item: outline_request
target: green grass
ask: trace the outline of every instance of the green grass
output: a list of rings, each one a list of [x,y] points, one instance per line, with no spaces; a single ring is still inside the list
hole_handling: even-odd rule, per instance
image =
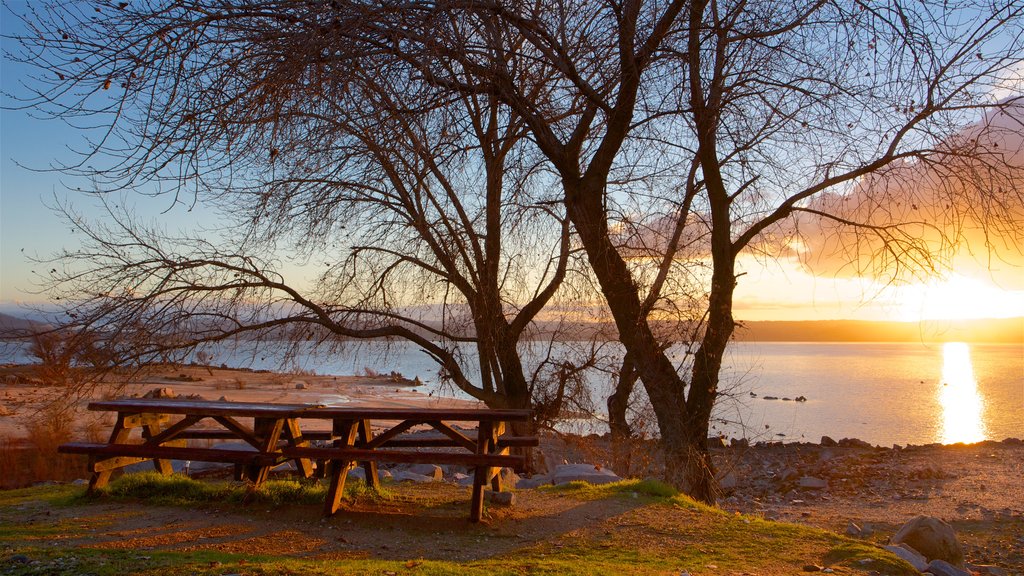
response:
[[[327,487],[318,481],[270,480],[255,490],[244,483],[200,481],[180,475],[163,476],[155,472],[125,475],[112,482],[105,488],[98,491],[100,496],[139,499],[158,505],[187,506],[204,503],[251,503],[275,506],[292,505],[322,505],[325,499]],[[347,482],[344,496],[350,500],[387,500],[390,493],[385,489],[374,491],[361,482]]]
[[[536,489],[556,493],[570,494],[582,500],[597,500],[615,496],[622,497],[641,497],[659,499],[665,499],[675,496],[678,492],[674,487],[656,480],[643,480],[631,479],[611,483],[596,485],[581,481],[574,481],[563,484],[542,486]]]
[[[2,574],[16,576],[35,574],[140,574],[158,576],[186,573],[201,575],[246,574],[338,575],[355,574],[580,575],[678,574],[685,570],[695,575],[741,573],[775,575],[799,573],[806,564],[830,565],[845,574],[883,573],[895,576],[916,574],[907,564],[877,547],[815,528],[732,514],[700,504],[659,482],[630,480],[602,485],[575,483],[526,493],[532,498],[566,507],[566,496],[584,506],[601,506],[601,499],[617,500],[608,516],[581,521],[542,537],[523,540],[482,560],[456,562],[410,556],[397,560],[374,559],[375,548],[334,549],[345,554],[328,560],[308,558],[299,553],[282,556],[239,554],[207,550],[102,549],[73,544],[91,528],[118,532],[118,519],[147,512],[133,502],[201,508],[207,503],[240,502],[244,499],[270,505],[323,504],[324,488],[317,483],[273,480],[257,491],[248,491],[244,485],[228,482],[201,482],[178,476],[165,477],[154,474],[125,475],[105,489],[104,507],[94,507],[95,500],[76,496],[81,487],[53,486],[0,493],[0,563],[17,554],[29,558],[29,563],[9,562]],[[393,498],[401,503],[403,519],[382,529],[384,541],[402,533],[413,538],[438,538],[425,546],[426,550],[448,547],[459,549],[483,546],[481,539],[513,524],[498,514],[490,526],[462,524],[437,537],[429,524],[440,520],[430,510],[445,498],[462,500],[463,492],[429,492],[420,487],[395,486]],[[43,512],[49,507],[71,505],[62,518],[34,515],[30,522],[22,519],[24,507]],[[338,522],[332,523],[336,532],[308,527],[306,533],[318,537],[343,534],[360,523]],[[350,484],[352,498],[378,498],[361,483]],[[251,520],[273,526],[273,515],[256,514]],[[249,514],[250,507],[236,506],[231,514]],[[373,520],[360,529],[375,530]]]

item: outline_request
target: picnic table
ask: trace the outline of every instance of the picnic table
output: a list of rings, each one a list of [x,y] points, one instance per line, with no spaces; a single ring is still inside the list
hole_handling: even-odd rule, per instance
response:
[[[172,474],[171,459],[234,463],[237,477],[258,486],[266,480],[271,469],[289,460],[294,461],[299,474],[307,478],[319,473],[330,478],[324,511],[328,516],[338,511],[347,475],[351,465],[362,465],[368,486],[379,488],[377,466],[379,462],[448,464],[465,466],[473,470],[470,520],[479,522],[483,508],[484,485],[490,484],[495,491],[501,491],[500,468],[525,469],[525,456],[510,453],[510,448],[537,446],[537,437],[505,435],[507,423],[529,421],[531,411],[512,409],[479,409],[340,407],[313,405],[165,399],[124,399],[89,403],[88,410],[117,412],[117,418],[107,443],[72,442],[59,446],[61,453],[85,454],[90,457],[90,493],[106,485],[114,471],[150,459],[161,474]],[[244,441],[251,449],[241,450],[187,445],[189,439],[232,439]],[[406,434],[416,427],[432,429],[436,434],[426,436]],[[329,429],[303,429],[311,422],[327,423]],[[133,438],[135,429],[141,430],[138,438]],[[212,421],[216,428],[204,426]]]

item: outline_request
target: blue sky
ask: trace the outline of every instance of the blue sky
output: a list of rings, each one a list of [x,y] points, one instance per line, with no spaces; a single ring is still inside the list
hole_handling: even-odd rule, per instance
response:
[[[100,215],[94,200],[74,189],[90,190],[89,181],[50,170],[56,164],[76,162],[75,149],[83,149],[85,133],[58,120],[34,117],[30,111],[1,109],[0,114],[0,304],[41,300],[31,271],[38,267],[30,258],[47,258],[63,248],[74,248],[76,241],[68,226],[48,205],[67,202],[87,217]],[[971,316],[1024,315],[1024,291],[1006,292],[981,277],[893,291],[861,279],[814,276],[786,259],[764,264],[749,258],[739,264],[749,274],[742,279],[736,297],[736,316],[746,320],[851,318],[908,320],[940,314],[953,303],[962,303],[966,294],[979,304],[992,303],[992,307],[967,310]],[[208,225],[214,224],[212,212],[201,208],[194,212],[165,198],[150,199],[134,193],[127,201],[148,217],[158,218],[169,229],[189,229],[199,217]],[[29,68],[10,61],[4,56],[0,61],[3,108],[17,106],[17,98],[28,94],[21,84]],[[24,10],[25,2],[9,2],[0,11],[0,31],[4,36],[22,31],[21,22],[10,13]],[[310,274],[293,268],[289,272],[301,282]],[[17,45],[4,38],[3,51],[17,51]]]

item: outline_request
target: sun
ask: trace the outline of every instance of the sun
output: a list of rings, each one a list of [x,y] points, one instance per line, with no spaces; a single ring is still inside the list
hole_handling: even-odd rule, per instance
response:
[[[986,281],[955,274],[942,279],[920,284],[905,286],[898,289],[899,315],[901,320],[907,321],[928,320],[957,320],[995,318],[1008,318],[1024,316],[1024,291],[1012,291],[1004,290]]]

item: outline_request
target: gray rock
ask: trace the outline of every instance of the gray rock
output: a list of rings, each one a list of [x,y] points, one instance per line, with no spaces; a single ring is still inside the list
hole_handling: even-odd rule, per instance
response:
[[[827,480],[808,476],[804,476],[799,479],[798,484],[801,488],[812,489],[823,489],[828,487],[828,483]]]
[[[366,478],[365,470],[361,466],[350,468],[347,474],[347,479],[352,480],[361,480],[365,482]]]
[[[834,447],[838,445],[835,440],[828,436],[822,436],[820,441],[820,445],[826,447]]]
[[[82,485],[86,485],[88,484],[88,480],[79,478],[81,479],[76,479],[71,482],[72,485],[80,486]]]
[[[418,483],[430,483],[438,481],[434,477],[423,475],[408,471],[397,471],[392,475],[395,482],[402,482],[406,481]]]
[[[736,475],[734,471],[730,470],[718,479],[718,484],[721,489],[726,490],[731,490],[735,489],[738,485],[738,481]]]
[[[968,563],[964,567],[972,572],[985,576],[1008,576],[1008,572],[1004,569],[1000,567],[991,565],[977,565]]]
[[[295,389],[300,390],[306,389],[307,386],[305,382],[300,381],[295,384]]]
[[[928,563],[924,556],[906,545],[895,546],[897,545],[887,545],[882,548],[889,551],[907,562],[920,572],[924,572],[928,568]]]
[[[501,468],[500,474],[502,489],[505,490],[516,488],[520,479],[518,475],[510,468]]]
[[[463,486],[472,486],[475,480],[475,476],[471,475],[462,474],[457,476],[461,476],[455,480],[458,485]]]
[[[490,491],[489,499],[492,504],[503,506],[513,506],[515,503],[515,493],[507,491],[497,492]]]
[[[604,468],[590,464],[564,464],[556,466],[553,477],[553,483],[557,485],[575,481],[581,481],[593,484],[602,484],[616,482],[622,479],[613,472]]]
[[[973,576],[970,572],[959,568],[943,560],[935,559],[928,563],[925,571],[932,574],[934,576]]]
[[[900,529],[889,541],[894,544],[904,543],[923,555],[927,560],[942,560],[954,566],[963,566],[964,556],[963,551],[952,527],[940,519],[928,516],[919,515],[904,524]]]
[[[408,467],[407,471],[413,473],[429,477],[436,481],[441,481],[444,475],[441,467],[431,464],[416,464]]]

